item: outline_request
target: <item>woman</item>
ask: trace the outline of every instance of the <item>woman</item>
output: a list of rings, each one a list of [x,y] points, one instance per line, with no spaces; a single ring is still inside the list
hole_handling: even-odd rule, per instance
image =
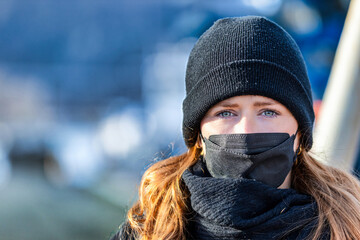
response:
[[[304,61],[296,43],[286,31],[272,21],[262,17],[252,16],[219,20],[201,36],[190,54],[186,75],[186,97],[183,103],[183,134],[188,149],[187,153],[157,162],[147,170],[143,177],[139,192],[139,200],[129,211],[127,221],[113,239],[298,239],[360,239],[360,188],[357,180],[351,175],[320,163],[310,156],[314,118],[311,90]]]

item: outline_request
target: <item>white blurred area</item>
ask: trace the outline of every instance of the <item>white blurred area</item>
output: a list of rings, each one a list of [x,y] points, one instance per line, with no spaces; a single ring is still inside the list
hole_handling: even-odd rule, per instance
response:
[[[291,1],[284,1],[284,6],[283,17],[287,22],[289,27],[296,33],[300,35],[314,35],[320,31],[322,27],[322,20],[319,12],[312,8],[304,2],[299,0],[295,0]]]
[[[38,81],[36,78],[29,76],[22,76],[15,73],[11,73],[3,69],[0,69],[0,117],[1,121],[11,125],[16,130],[17,127],[21,128],[23,125],[33,129],[35,128],[42,129],[46,128],[53,118],[54,114],[52,106],[48,104],[50,99],[49,92],[46,86]]]
[[[49,158],[45,163],[45,174],[51,182],[57,186],[71,186],[83,188],[83,187],[87,187],[95,182],[102,171],[104,167],[103,157],[99,142],[92,127],[81,124],[79,125],[57,126],[55,131],[52,132],[52,136],[47,139],[49,148],[53,157],[50,162]]]
[[[145,104],[144,109],[148,117],[146,128],[146,133],[155,141],[164,144],[175,141],[182,142],[181,130],[182,122],[182,115],[181,108],[183,99],[185,95],[185,72],[187,59],[192,47],[195,43],[196,39],[188,38],[179,42],[171,44],[158,44],[157,51],[146,58],[143,65],[142,79],[143,87],[143,95]],[[175,140],[173,136],[177,136]],[[161,138],[157,136],[162,136]]]
[[[113,114],[103,120],[100,124],[98,132],[98,137],[102,148],[104,153],[109,157],[113,159],[120,158],[126,158],[130,152],[137,148],[141,147],[141,143],[143,139],[145,133],[139,117],[142,115],[141,109],[134,107],[128,107],[127,109],[119,113]]]
[[[281,6],[283,2],[283,0],[245,0],[243,1],[244,5],[251,7],[262,13],[263,15],[267,15],[267,16],[276,14],[280,9]]]

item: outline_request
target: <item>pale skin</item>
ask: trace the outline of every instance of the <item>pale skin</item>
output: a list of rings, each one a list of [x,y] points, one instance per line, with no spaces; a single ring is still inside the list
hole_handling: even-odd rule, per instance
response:
[[[245,95],[243,96],[235,96],[222,101],[210,108],[202,120],[200,125],[202,136],[208,139],[210,135],[223,134],[235,134],[262,133],[279,132],[288,133],[290,136],[296,133],[298,127],[298,123],[289,110],[283,105],[275,100],[267,97],[255,95]],[[290,188],[291,184],[291,170],[282,184],[277,188]],[[297,133],[294,144],[294,151],[295,153],[299,145],[300,133]],[[205,145],[202,140],[198,144],[203,147],[204,153],[205,155],[206,153]]]

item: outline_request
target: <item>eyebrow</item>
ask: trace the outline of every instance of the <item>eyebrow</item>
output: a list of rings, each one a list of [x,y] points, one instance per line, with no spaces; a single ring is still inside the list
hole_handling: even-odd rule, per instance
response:
[[[219,107],[231,108],[235,108],[240,106],[236,103],[232,103],[234,104],[223,102],[225,103],[220,104]]]
[[[258,101],[254,103],[253,106],[258,107],[268,106],[272,105],[276,105],[278,103],[267,101]],[[225,102],[221,104],[220,103],[219,107],[231,108],[235,108],[240,106],[236,103],[229,103]]]
[[[258,107],[267,106],[271,105],[275,105],[278,103],[272,102],[268,102],[270,101],[266,102],[255,102],[253,105],[253,106]]]

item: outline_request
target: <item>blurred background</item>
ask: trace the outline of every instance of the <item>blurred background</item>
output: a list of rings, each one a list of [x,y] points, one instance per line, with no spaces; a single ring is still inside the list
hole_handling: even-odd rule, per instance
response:
[[[223,17],[250,15],[264,15],[282,25],[297,41],[304,55],[313,89],[316,112],[320,106],[350,0],[197,0],[110,0],[106,1],[84,0],[63,1],[49,0],[0,0],[0,240],[31,239],[37,240],[50,239],[108,239],[125,219],[126,211],[137,198],[137,187],[146,168],[154,162],[186,150],[181,134],[182,102],[185,94],[184,79],[187,57],[197,38],[216,20]]]

